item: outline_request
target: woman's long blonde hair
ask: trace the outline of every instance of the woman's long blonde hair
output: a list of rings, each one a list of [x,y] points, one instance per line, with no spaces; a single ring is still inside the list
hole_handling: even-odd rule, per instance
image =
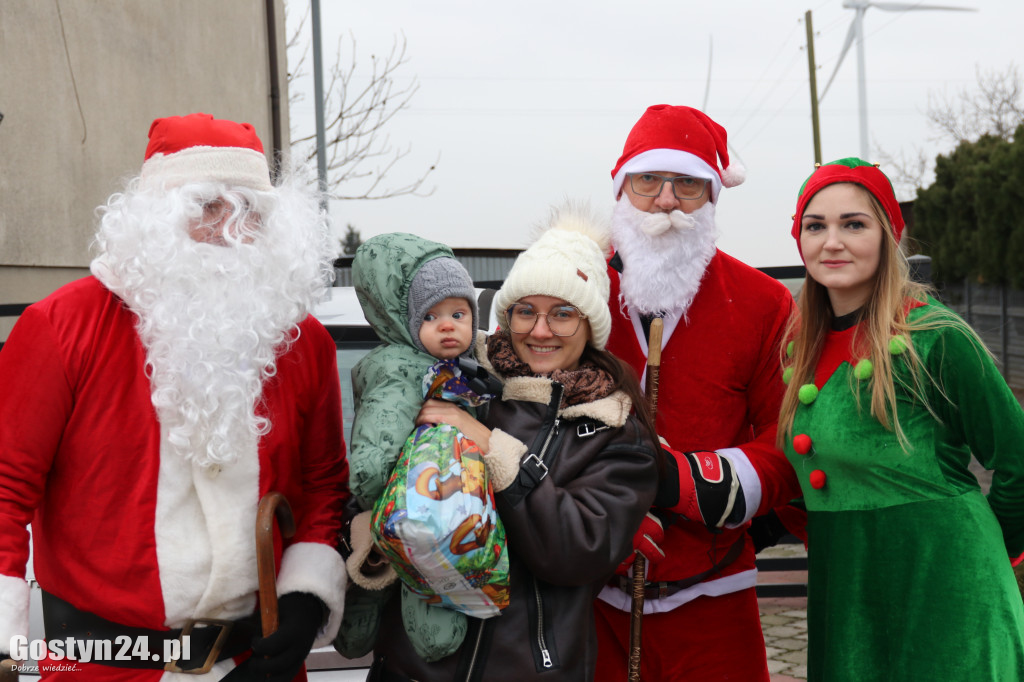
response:
[[[935,414],[925,398],[923,387],[928,383],[935,383],[923,366],[910,338],[912,331],[949,326],[955,327],[972,337],[981,349],[984,345],[971,328],[957,318],[930,312],[910,323],[907,319],[913,301],[925,303],[932,292],[931,288],[910,279],[908,259],[899,251],[892,226],[880,202],[865,188],[855,183],[844,183],[854,185],[869,198],[874,214],[883,227],[879,265],[869,299],[861,311],[860,321],[852,342],[854,347],[866,350],[864,357],[872,363],[870,412],[886,429],[894,432],[905,452],[911,448],[901,428],[896,407],[896,382]],[[798,298],[798,312],[791,317],[784,338],[793,340],[781,348],[782,362],[790,376],[780,411],[777,445],[781,448],[792,438],[794,416],[799,403],[800,386],[814,383],[814,372],[834,316],[826,288],[807,274]],[[900,337],[905,348],[902,355],[910,371],[896,376],[890,344],[894,337]]]

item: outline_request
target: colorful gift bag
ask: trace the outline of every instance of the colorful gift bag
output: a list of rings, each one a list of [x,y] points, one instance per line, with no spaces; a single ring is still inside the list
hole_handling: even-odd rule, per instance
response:
[[[481,618],[497,615],[509,603],[509,581],[505,534],[495,507],[493,493],[481,452],[475,443],[450,424],[419,426],[407,440],[382,496],[376,501],[371,522],[371,532],[376,546],[391,562],[402,581],[416,594],[430,603]],[[478,404],[491,396],[467,395],[464,381],[459,382],[458,368],[449,361],[436,364],[424,379],[426,397],[443,397],[465,404]]]

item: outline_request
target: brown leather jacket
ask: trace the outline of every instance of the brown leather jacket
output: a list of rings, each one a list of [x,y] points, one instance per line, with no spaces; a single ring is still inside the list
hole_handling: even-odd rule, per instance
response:
[[[389,601],[377,640],[375,672],[368,679],[390,680],[519,682],[532,679],[592,681],[597,647],[592,606],[594,598],[631,550],[631,537],[652,504],[657,484],[655,446],[629,411],[629,400],[620,393],[593,402],[557,410],[562,386],[543,378],[527,377],[506,380],[502,401],[495,401],[483,421],[491,428],[509,435],[527,448],[512,483],[496,494],[497,507],[506,531],[511,580],[511,602],[499,616],[485,620],[469,618],[469,631],[459,651],[432,664],[421,660],[412,649],[402,625],[399,599]]]

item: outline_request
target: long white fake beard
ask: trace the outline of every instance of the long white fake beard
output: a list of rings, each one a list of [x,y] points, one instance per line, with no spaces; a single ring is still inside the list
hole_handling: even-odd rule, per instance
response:
[[[305,187],[305,179],[296,176],[270,194],[210,185],[189,185],[157,196],[130,190],[114,197],[101,210],[101,224],[97,239],[99,254],[90,268],[106,287],[122,298],[137,317],[137,329],[146,351],[152,401],[171,450],[203,467],[232,462],[244,452],[251,452],[271,426],[269,419],[256,413],[264,381],[276,372],[276,357],[297,337],[297,325],[324,295],[332,273],[333,251],[329,243],[326,217],[320,212],[315,195]],[[226,247],[194,242],[185,232],[189,219],[201,214],[203,201],[224,195],[245,200],[264,217],[255,229]]]
[[[615,206],[611,227],[612,241],[623,262],[623,270],[621,274],[619,303],[641,314],[685,315],[697,293],[706,268],[716,251],[715,244],[719,234],[715,224],[714,204],[710,202],[689,214],[677,210],[670,213],[647,213],[634,207],[624,193]]]

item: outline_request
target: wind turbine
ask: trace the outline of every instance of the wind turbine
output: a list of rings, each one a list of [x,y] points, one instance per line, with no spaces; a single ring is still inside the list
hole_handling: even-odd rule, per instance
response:
[[[874,7],[887,11],[936,10],[965,11],[978,11],[974,8],[959,7],[900,2],[873,2],[869,0],[843,0],[843,7],[855,9],[855,16],[847,33],[843,47],[835,68],[819,99],[820,103],[836,75],[854,39],[857,41],[859,118],[861,159],[869,159],[864,46],[863,19],[868,7]]]

